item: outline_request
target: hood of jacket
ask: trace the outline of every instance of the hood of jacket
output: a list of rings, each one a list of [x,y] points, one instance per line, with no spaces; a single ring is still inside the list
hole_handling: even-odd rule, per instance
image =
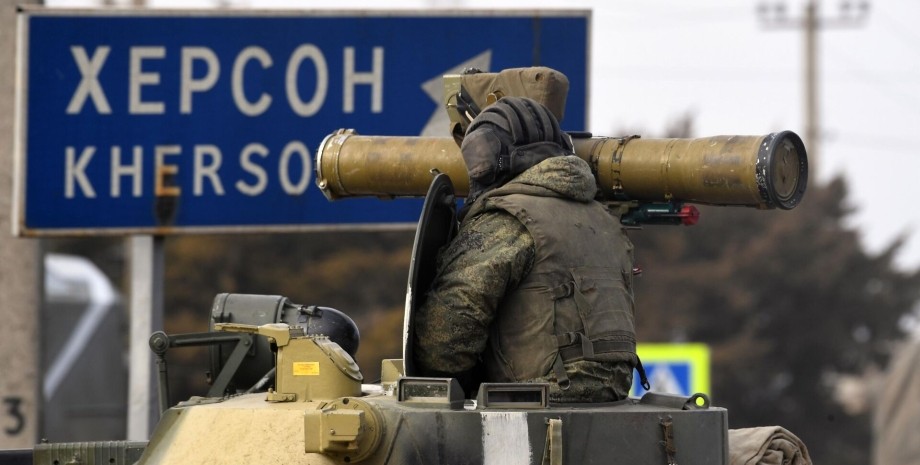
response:
[[[485,200],[489,197],[514,193],[519,193],[528,195],[560,197],[583,202],[587,202],[593,200],[597,192],[597,185],[594,177],[587,162],[574,155],[567,155],[549,158],[523,172],[504,185],[484,194],[481,200]]]
[[[574,155],[564,155],[547,159],[525,171],[500,187],[485,192],[471,204],[464,205],[459,214],[460,219],[470,218],[478,214],[491,209],[489,199],[493,197],[512,194],[521,194],[537,196],[562,198],[582,202],[588,202],[593,200],[598,190],[595,179],[587,162]]]

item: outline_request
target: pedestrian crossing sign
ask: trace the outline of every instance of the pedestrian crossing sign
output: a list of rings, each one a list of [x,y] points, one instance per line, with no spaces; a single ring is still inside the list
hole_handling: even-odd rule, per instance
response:
[[[710,353],[708,345],[700,343],[688,343],[674,344],[654,343],[654,344],[637,344],[637,352],[647,375],[652,392],[664,393],[688,396],[698,393],[710,394]],[[634,370],[631,397],[640,397],[647,392],[641,385],[638,373]]]

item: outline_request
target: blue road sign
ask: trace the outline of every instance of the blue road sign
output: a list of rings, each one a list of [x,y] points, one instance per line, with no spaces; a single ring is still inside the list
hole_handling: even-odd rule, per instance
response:
[[[400,12],[301,13],[112,11],[76,12],[27,9],[20,17],[20,84],[17,145],[19,191],[15,224],[23,235],[101,234],[294,229],[417,221],[422,201],[344,200],[330,204],[313,184],[313,156],[323,137],[339,128],[353,128],[366,135],[446,135],[446,119],[440,106],[440,76],[472,65],[487,71],[534,65],[550,66],[567,74],[571,84],[564,129],[585,129],[589,12],[478,12],[423,14]]]
[[[667,344],[651,344],[646,343],[637,345],[637,352],[641,360],[653,392],[690,396],[697,393],[710,394],[710,354],[708,345],[697,343]],[[640,397],[647,392],[640,384],[638,373],[634,371],[631,396]]]

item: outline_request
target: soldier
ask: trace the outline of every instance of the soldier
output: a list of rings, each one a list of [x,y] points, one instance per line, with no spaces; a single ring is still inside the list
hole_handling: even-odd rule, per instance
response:
[[[470,193],[460,213],[461,223],[457,236],[438,255],[437,272],[432,287],[415,317],[415,362],[422,375],[456,377],[468,388],[476,382],[549,382],[551,402],[607,402],[626,398],[632,382],[632,369],[639,364],[635,351],[634,308],[632,289],[632,247],[618,220],[594,199],[598,188],[588,164],[573,154],[573,146],[551,112],[538,102],[527,98],[507,97],[485,108],[472,122],[460,147],[470,178]]]

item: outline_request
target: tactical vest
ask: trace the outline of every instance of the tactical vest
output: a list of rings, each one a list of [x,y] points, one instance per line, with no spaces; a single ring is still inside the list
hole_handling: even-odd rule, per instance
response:
[[[632,247],[619,222],[598,201],[585,203],[567,199],[518,194],[502,195],[493,191],[488,203],[512,214],[521,221],[535,241],[535,255],[531,270],[517,288],[504,297],[492,326],[484,363],[490,381],[521,381],[548,375],[552,369],[563,388],[569,383],[562,364],[579,360],[639,363],[635,351],[635,323],[632,289]]]

